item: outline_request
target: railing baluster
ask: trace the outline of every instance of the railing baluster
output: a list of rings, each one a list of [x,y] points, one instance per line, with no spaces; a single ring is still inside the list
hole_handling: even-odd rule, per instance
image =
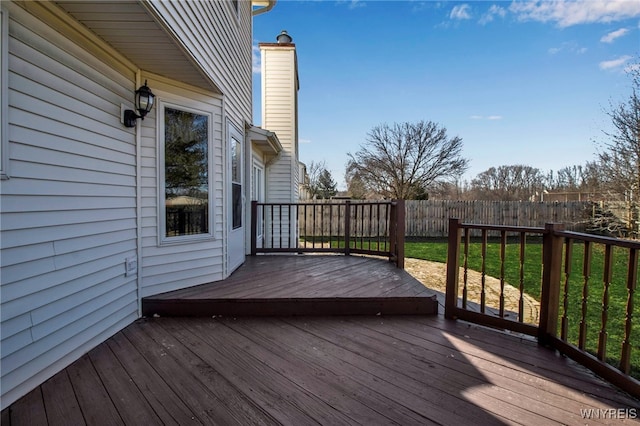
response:
[[[464,245],[463,278],[463,285],[462,304],[462,308],[465,309],[467,308],[468,292],[468,269],[469,251],[471,230],[465,227],[464,236]]]
[[[592,247],[592,243],[586,240],[584,244],[583,267],[583,282],[581,306],[581,318],[579,326],[579,334],[578,347],[582,350],[584,350],[586,345],[587,331],[588,287],[591,271]]]
[[[324,247],[325,243],[325,228],[324,226],[325,222],[324,213],[326,204],[322,203],[320,207],[320,211],[321,231],[320,229],[321,243],[322,241],[321,247]]]
[[[506,243],[507,245],[506,236],[506,231],[501,231],[500,254],[500,260],[501,264],[500,269],[500,284],[499,307],[499,314],[500,318],[504,318],[504,309],[505,299],[504,295],[505,285],[505,272],[506,250]]]
[[[348,199],[345,204],[345,219],[344,223],[345,229],[345,255],[350,255],[350,250],[351,228],[351,211],[350,206],[351,208],[351,203]]]
[[[526,238],[526,233],[521,231],[520,236],[520,242],[519,265],[519,291],[518,314],[519,322],[524,322],[524,275],[525,256]]]
[[[481,263],[481,285],[480,310],[484,315],[485,311],[486,293],[485,294],[486,286],[486,260],[487,238],[487,230],[482,228]]]
[[[288,211],[287,214],[287,223],[288,235],[287,239],[288,243],[287,247],[290,248],[295,248],[296,246],[295,239],[295,235],[292,234],[292,229],[291,210],[291,206],[290,204],[286,206]]]
[[[376,237],[378,250],[381,251],[386,251],[386,246],[384,250],[381,250],[381,230],[380,228],[381,220],[380,206],[379,202],[376,206],[377,227],[376,232],[377,236]]]
[[[355,229],[354,248],[363,248],[361,247],[362,241],[362,235],[361,230],[362,226],[361,219],[359,221],[359,215],[358,213],[362,206],[358,204],[356,204],[352,207],[354,207],[354,219]],[[360,245],[358,245],[358,236],[360,236]]]
[[[307,248],[308,242],[308,222],[307,218],[308,218],[307,204],[304,204],[303,208],[304,222],[304,234],[303,238],[304,242],[304,248]]]
[[[599,334],[597,357],[602,361],[606,361],[607,331],[607,327],[609,303],[609,290],[612,279],[613,269],[613,248],[611,245],[607,244],[605,248],[605,256],[603,278],[603,284],[604,286],[602,298],[601,317],[601,328]]]
[[[630,342],[632,330],[633,306],[634,293],[637,286],[638,276],[638,250],[632,248],[629,252],[628,270],[627,277],[627,298],[625,318],[625,323],[624,336],[622,344],[620,365],[619,369],[626,374],[630,374],[631,354],[631,348],[632,346]]]
[[[329,247],[333,246],[332,245],[333,233],[332,227],[333,217],[333,207],[334,207],[331,203],[329,206]]]
[[[372,221],[373,213],[373,205],[371,204],[369,204],[369,223],[368,242],[368,249],[371,250],[372,230],[372,225],[373,219]]]
[[[274,233],[275,235],[274,228],[274,222],[275,224],[274,215],[274,207],[273,203],[270,207],[271,212],[270,216],[271,222],[271,244],[270,248],[272,248],[275,246]]]
[[[279,209],[279,246],[277,247],[282,248],[283,246],[283,240],[282,233],[283,235],[282,222],[282,211],[283,207],[284,206],[280,205],[278,211]]]
[[[563,311],[561,319],[561,334],[560,338],[565,341],[567,340],[568,332],[568,321],[569,299],[569,285],[572,267],[573,245],[573,240],[567,237],[565,247],[565,259],[564,272],[565,276],[563,294]]]

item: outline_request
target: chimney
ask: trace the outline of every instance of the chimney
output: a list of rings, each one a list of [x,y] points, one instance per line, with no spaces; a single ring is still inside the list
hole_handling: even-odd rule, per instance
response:
[[[288,34],[286,30],[282,30],[281,32],[276,38],[278,44],[285,44],[292,43],[292,37],[288,35]]]
[[[271,188],[268,192],[269,202],[297,202],[299,193],[298,186],[299,165],[298,146],[298,92],[299,88],[296,47],[291,36],[284,29],[276,38],[277,43],[260,43],[262,73],[261,77],[262,93],[262,123],[261,127],[276,134],[283,147],[280,157],[271,165],[269,169],[272,176],[283,176],[283,182],[269,181]],[[291,176],[284,182],[284,177]]]

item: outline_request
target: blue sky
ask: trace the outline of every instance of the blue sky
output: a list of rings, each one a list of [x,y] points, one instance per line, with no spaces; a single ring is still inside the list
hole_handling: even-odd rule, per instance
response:
[[[640,1],[631,0],[539,1],[502,2],[480,1],[455,2],[439,1],[301,1],[279,0],[271,12],[254,18],[254,106],[254,123],[261,123],[259,57],[257,42],[273,42],[282,29],[287,30],[296,45],[300,78],[299,107],[300,160],[306,163],[324,160],[340,188],[345,189],[344,172],[348,152],[356,152],[372,128],[385,123],[426,120],[438,123],[446,128],[449,136],[460,136],[464,142],[463,156],[470,160],[470,167],[463,179],[469,180],[492,166],[523,164],[547,171],[594,160],[598,141],[605,141],[602,131],[611,129],[605,112],[611,104],[627,99],[632,83],[624,70],[640,61]]]

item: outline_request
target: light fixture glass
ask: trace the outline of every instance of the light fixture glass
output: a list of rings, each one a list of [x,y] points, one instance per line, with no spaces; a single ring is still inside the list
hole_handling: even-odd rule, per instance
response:
[[[126,127],[135,127],[137,118],[143,119],[146,115],[153,107],[155,96],[147,85],[147,81],[145,79],[145,84],[135,91],[135,107],[138,113],[132,110],[125,110],[124,117],[124,123]]]

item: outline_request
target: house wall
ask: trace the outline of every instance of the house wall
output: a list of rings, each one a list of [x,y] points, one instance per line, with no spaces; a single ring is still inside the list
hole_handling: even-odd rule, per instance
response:
[[[159,190],[159,155],[157,107],[142,121],[141,154],[142,277],[142,297],[204,283],[223,279],[225,274],[223,237],[225,222],[224,209],[224,178],[226,171],[224,160],[223,139],[224,126],[223,113],[223,100],[221,96],[164,79],[158,76],[144,75],[156,95],[156,105],[165,102],[210,113],[213,119],[212,127],[210,172],[213,173],[213,187],[209,189],[213,194],[213,237],[198,237],[177,242],[161,243],[159,232],[160,223]]]
[[[250,1],[233,2],[229,1],[195,2],[181,1],[170,2],[162,1],[149,1],[148,5],[183,43],[201,68],[216,85],[224,96],[222,104],[222,115],[223,123],[221,137],[224,146],[222,162],[227,170],[229,159],[226,155],[228,148],[227,122],[241,130],[245,129],[245,123],[252,123],[252,6]],[[205,270],[210,270],[210,266],[194,271],[194,276],[183,282],[182,287],[225,278],[231,272],[225,261],[220,260],[223,269],[212,275],[200,275]],[[250,173],[246,173],[251,158],[247,154],[249,142],[245,140],[245,167],[244,184],[245,197],[248,201]],[[150,288],[157,285],[154,280],[144,279],[145,295],[158,289],[170,290],[172,286],[163,284],[155,289]],[[227,203],[230,203],[231,185],[226,179],[227,186],[223,187],[220,202],[224,204],[226,211],[230,211]],[[230,231],[230,223],[225,220],[220,228],[224,234],[222,238],[227,239]],[[244,220],[245,234],[249,232],[249,222]],[[228,213],[222,217],[231,219]],[[223,245],[221,249],[226,250],[227,245]],[[245,206],[245,218],[248,210]],[[224,252],[225,260],[228,253]],[[238,6],[237,12],[234,3]],[[205,260],[201,259],[203,266]],[[206,276],[211,279],[205,280]]]
[[[188,51],[195,56],[199,65],[216,84],[225,96],[225,113],[239,129],[244,129],[245,122],[252,122],[252,21],[250,1],[238,1],[238,13],[234,8],[234,1],[174,1],[170,2],[153,0],[149,4],[185,45]]]
[[[2,2],[9,14],[8,127],[9,180],[0,181],[1,273],[1,378],[2,408],[138,317],[136,275],[125,276],[125,258],[136,256],[136,154],[134,130],[120,125],[120,104],[130,104],[135,82],[133,71],[127,74],[90,54],[83,48],[15,3]]]
[[[219,88],[222,95],[143,71],[65,13],[58,14],[37,2],[4,2],[0,4],[9,14],[8,143],[1,155],[9,154],[8,179],[0,181],[1,339],[0,357],[1,409],[6,406],[136,319],[140,297],[225,278],[226,205],[228,201],[226,131],[228,121],[242,129],[251,119],[251,2],[240,1],[237,18],[231,2],[144,2],[172,32],[182,39],[200,67]],[[212,116],[211,164],[213,201],[213,237],[188,243],[161,244],[158,231],[158,145],[157,109],[153,110],[137,128],[126,128],[120,123],[121,105],[131,106],[132,96],[141,80],[148,79],[148,84],[161,101],[208,111]],[[140,259],[140,274],[125,274],[125,259]]]

